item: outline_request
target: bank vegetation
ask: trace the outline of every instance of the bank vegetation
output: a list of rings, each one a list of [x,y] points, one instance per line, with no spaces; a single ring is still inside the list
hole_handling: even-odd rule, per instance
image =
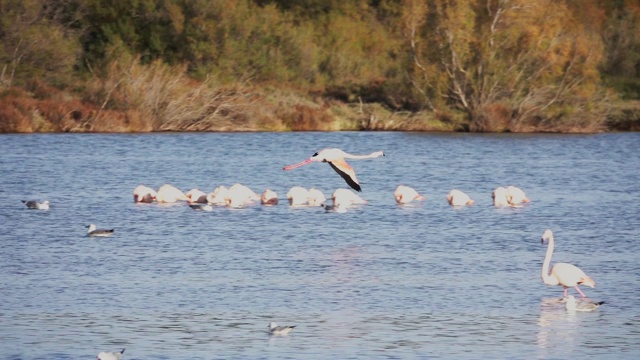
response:
[[[591,132],[640,129],[640,17],[640,3],[627,0],[179,0],[0,0],[0,132],[85,132],[379,130],[505,132]]]

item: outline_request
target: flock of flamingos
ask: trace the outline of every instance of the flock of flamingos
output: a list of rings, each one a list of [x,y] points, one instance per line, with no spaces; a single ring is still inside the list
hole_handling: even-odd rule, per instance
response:
[[[367,203],[354,191],[361,192],[361,187],[354,170],[345,160],[350,159],[373,159],[385,155],[381,150],[367,155],[353,155],[338,149],[332,148],[321,150],[302,162],[284,167],[283,170],[291,170],[313,162],[324,162],[329,164],[345,181],[352,189],[337,189],[331,196],[332,205],[324,205],[328,200],[320,190],[314,188],[308,189],[298,186],[293,187],[287,192],[286,197],[290,206],[323,206],[327,211],[344,212],[350,207]],[[206,193],[198,189],[192,189],[185,193],[169,184],[165,184],[156,191],[144,185],[140,185],[133,190],[133,198],[135,203],[171,203],[186,201],[193,210],[212,211],[214,206],[242,207],[258,203],[267,206],[278,205],[278,194],[270,189],[265,189],[260,196],[245,185],[236,184],[228,188],[220,186],[210,193]],[[546,230],[543,234],[541,242],[549,242],[541,271],[541,276],[544,284],[563,287],[563,300],[568,311],[592,311],[605,302],[595,302],[588,300],[578,285],[595,286],[595,282],[580,269],[572,264],[564,263],[557,263],[549,270],[551,260],[555,245],[552,230]],[[514,186],[496,188],[492,193],[493,203],[496,207],[519,206],[530,201],[523,190]],[[412,188],[404,185],[399,185],[394,192],[394,197],[397,203],[402,205],[417,201],[422,201],[426,198]],[[454,189],[447,194],[448,203],[453,206],[465,206],[474,204],[474,200],[460,190]],[[269,323],[269,332],[273,335],[286,335],[296,326],[278,326],[274,323]],[[115,230],[96,229],[95,225],[90,224],[87,236],[110,236]],[[28,208],[45,210],[49,209],[49,202],[23,201]],[[103,360],[119,359],[125,349],[119,352],[100,353],[97,358]],[[567,294],[571,286],[580,294],[582,301],[577,301],[574,296]]]

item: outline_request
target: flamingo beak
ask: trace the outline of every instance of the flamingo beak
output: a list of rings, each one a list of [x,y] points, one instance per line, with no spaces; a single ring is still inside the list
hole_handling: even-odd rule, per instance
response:
[[[287,166],[284,167],[283,170],[291,170],[302,166],[308,164],[312,162],[312,159],[310,158],[299,163]]]

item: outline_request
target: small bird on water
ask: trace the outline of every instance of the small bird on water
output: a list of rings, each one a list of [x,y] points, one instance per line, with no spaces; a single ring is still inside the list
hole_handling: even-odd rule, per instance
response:
[[[596,310],[600,306],[606,302],[602,301],[598,302],[580,301],[579,303],[573,295],[568,295],[565,302],[565,306],[566,310],[571,311],[575,311],[588,312]]]
[[[114,233],[114,229],[97,229],[95,224],[91,224],[86,226],[87,229],[88,227],[87,235],[91,237],[106,237],[110,236]]]
[[[121,351],[117,352],[100,352],[96,357],[97,360],[119,360],[122,356],[125,350],[124,347]]]
[[[29,209],[48,210],[50,206],[48,200],[44,201],[45,202],[40,202],[33,200],[28,201],[22,200],[22,201]]]
[[[272,335],[286,335],[297,326],[279,326],[274,322],[270,322],[269,327],[269,333]]]

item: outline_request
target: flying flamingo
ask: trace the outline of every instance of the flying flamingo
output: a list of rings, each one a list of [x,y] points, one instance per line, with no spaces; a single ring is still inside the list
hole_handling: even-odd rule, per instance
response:
[[[347,183],[350,187],[359,192],[361,191],[361,187],[357,179],[355,172],[351,166],[347,163],[345,159],[373,159],[384,155],[383,151],[374,152],[368,155],[355,155],[347,153],[340,149],[334,148],[328,148],[318,152],[309,158],[299,163],[293,165],[285,166],[283,170],[289,170],[314,162],[327,162]]]
[[[544,284],[551,285],[559,285],[564,287],[564,297],[567,298],[567,291],[569,287],[574,287],[583,298],[587,296],[579,289],[578,284],[583,284],[591,287],[591,288],[595,287],[595,282],[580,269],[572,264],[564,263],[555,263],[549,274],[549,268],[554,248],[554,241],[553,232],[548,228],[543,234],[541,242],[548,241],[548,246],[545,257],[543,262],[541,274]]]

